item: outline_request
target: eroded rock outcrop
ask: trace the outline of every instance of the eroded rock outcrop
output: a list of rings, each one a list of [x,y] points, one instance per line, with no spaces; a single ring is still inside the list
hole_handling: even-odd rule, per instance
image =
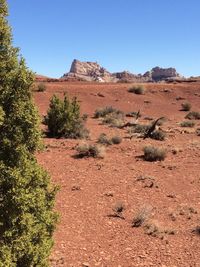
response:
[[[65,74],[64,75],[62,78],[73,77],[80,78],[87,81],[110,82],[115,80],[111,73],[106,70],[105,68],[101,67],[98,63],[94,62],[82,62],[78,60],[75,59],[72,63],[69,73]]]
[[[74,80],[105,82],[158,82],[167,80],[172,79],[176,79],[181,77],[177,72],[175,68],[164,68],[156,67],[142,75],[143,74],[134,74],[127,71],[112,73],[111,73],[101,66],[96,62],[82,62],[76,59],[72,62],[72,64],[69,72],[63,75],[62,79]]]

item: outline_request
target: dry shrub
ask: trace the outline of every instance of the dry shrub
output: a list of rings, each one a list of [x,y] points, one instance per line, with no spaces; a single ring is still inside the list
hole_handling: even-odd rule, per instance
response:
[[[135,215],[132,221],[132,227],[139,227],[147,220],[148,220],[152,213],[153,209],[154,208],[150,205],[145,205],[141,207]]]
[[[124,123],[124,115],[121,113],[111,113],[107,115],[106,115],[103,120],[103,123],[108,124],[112,127],[117,127],[117,128],[122,126]]]
[[[166,137],[166,135],[163,131],[159,130],[157,130],[153,132],[150,137],[155,140],[164,141]]]
[[[186,102],[181,104],[182,109],[180,110],[185,111],[190,111],[190,110],[192,106],[189,102]]]
[[[192,111],[188,113],[185,117],[186,119],[195,120],[199,120],[200,118],[200,112]]]
[[[144,225],[145,229],[145,233],[154,237],[157,237],[163,239],[166,234],[169,235],[173,235],[175,234],[175,230],[165,227],[161,226],[159,222],[154,220],[150,220],[152,221],[149,221]]]
[[[166,155],[166,151],[165,149],[152,146],[146,146],[146,148],[145,146],[143,150],[144,152],[144,159],[147,161],[163,161],[165,159]]]
[[[98,145],[94,145],[86,143],[82,143],[84,144],[80,144],[76,149],[78,154],[77,153],[77,157],[81,158],[86,157],[103,158],[104,158],[105,154],[105,147]]]
[[[180,123],[180,126],[183,127],[190,127],[191,128],[195,126],[195,122],[193,121],[184,121]]]
[[[145,89],[143,85],[134,85],[136,86],[132,86],[132,87],[128,89],[128,92],[140,95],[143,95],[145,93]]]
[[[123,112],[119,110],[112,107],[113,106],[108,106],[106,107],[97,109],[94,114],[94,118],[103,118],[109,114],[114,113],[119,114],[123,114]]]

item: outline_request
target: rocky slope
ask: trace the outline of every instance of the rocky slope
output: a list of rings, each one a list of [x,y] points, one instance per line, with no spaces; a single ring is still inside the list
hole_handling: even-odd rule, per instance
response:
[[[152,71],[147,71],[144,75],[140,74],[134,74],[127,71],[119,72],[115,73],[111,73],[101,66],[96,62],[82,62],[76,59],[72,62],[72,64],[69,72],[63,75],[62,79],[67,80],[71,79],[87,81],[108,82],[155,82],[164,81],[170,79],[180,79],[181,75],[177,72],[175,68],[164,68],[156,67],[151,70]]]

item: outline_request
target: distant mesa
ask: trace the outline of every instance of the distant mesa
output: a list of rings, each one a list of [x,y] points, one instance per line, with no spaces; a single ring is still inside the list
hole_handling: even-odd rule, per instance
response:
[[[88,81],[93,82],[91,81],[104,82],[160,82],[162,81],[182,79],[183,77],[177,72],[175,68],[164,68],[156,67],[142,75],[143,74],[134,74],[127,71],[111,73],[96,62],[82,62],[76,59],[74,59],[71,65],[70,71],[61,77],[62,80],[73,80]]]

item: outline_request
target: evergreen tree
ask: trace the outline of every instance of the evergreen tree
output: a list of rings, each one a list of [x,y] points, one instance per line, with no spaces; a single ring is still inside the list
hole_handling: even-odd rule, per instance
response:
[[[24,59],[19,57],[19,50],[12,46],[12,39],[11,30],[6,19],[8,12],[6,0],[0,0],[0,267],[11,267],[48,266],[48,257],[53,244],[52,237],[56,222],[57,216],[53,210],[56,188],[51,185],[49,176],[37,163],[33,153],[39,148],[41,135],[39,128],[40,120],[32,99],[30,89],[34,79],[34,74],[27,69]]]

